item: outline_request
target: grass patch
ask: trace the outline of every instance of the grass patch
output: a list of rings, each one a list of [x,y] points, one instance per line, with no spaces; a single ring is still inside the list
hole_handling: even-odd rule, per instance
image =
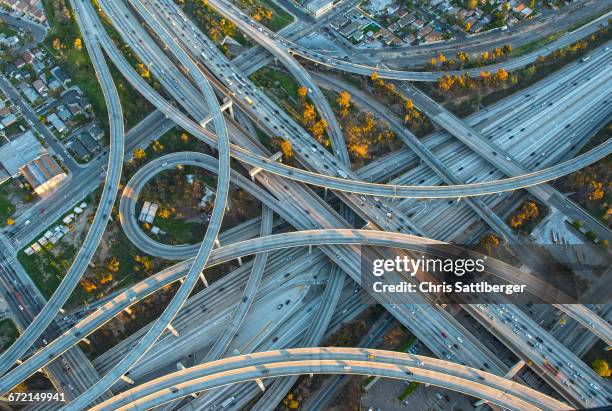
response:
[[[398,349],[399,352],[404,352],[408,350],[413,344],[416,340],[416,337],[413,335],[411,335]]]
[[[289,74],[270,68],[264,67],[250,76],[251,80],[258,86],[264,88],[266,92],[269,92],[282,99],[285,100],[289,98],[294,105],[298,102],[298,92],[299,84]]]
[[[77,250],[75,247],[60,241],[53,248],[55,252],[51,252],[51,248],[44,247],[39,253],[28,256],[22,249],[17,256],[19,261],[30,276],[35,284],[46,299],[50,298],[61,282],[75,257]],[[68,302],[69,307],[75,302],[72,295]],[[78,286],[73,295],[82,289]],[[77,301],[82,301],[81,296],[77,296]]]
[[[271,0],[259,0],[263,5],[273,10],[273,19],[265,26],[274,31],[277,32],[292,23],[294,20],[293,16],[280,7]]]
[[[555,33],[544,38],[533,41],[520,46],[513,50],[510,54],[511,57],[516,57],[524,55],[534,51],[546,45],[551,43],[563,35],[566,31],[561,31],[556,33]]]
[[[8,38],[17,34],[17,32],[18,31],[14,30],[6,25],[2,25],[1,27],[0,25],[0,33],[5,34]]]
[[[15,324],[9,319],[0,320],[0,352],[1,352],[8,348],[17,338],[19,333],[17,328]]]
[[[171,218],[163,219],[165,218],[156,217],[153,224],[164,231],[175,241],[179,244],[193,244],[202,239],[205,233],[205,228],[201,223],[191,222],[179,219]]]
[[[417,382],[411,381],[410,384],[409,384],[398,398],[401,402],[407,398],[417,389],[420,384]]]
[[[16,207],[9,198],[12,188],[10,179],[4,183],[0,184],[0,227],[6,225],[6,221],[15,211]]]

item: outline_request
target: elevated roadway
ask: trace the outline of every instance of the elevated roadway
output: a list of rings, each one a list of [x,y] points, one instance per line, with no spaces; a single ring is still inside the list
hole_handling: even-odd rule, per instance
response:
[[[337,259],[336,261],[338,261]],[[340,259],[340,261],[341,261],[341,260]]]
[[[144,410],[193,393],[233,383],[285,375],[314,373],[371,375],[402,379],[431,384],[485,399],[493,403],[512,410],[566,410],[567,405],[543,394],[517,383],[492,374],[446,361],[401,353],[363,348],[347,348],[326,347],[279,350],[232,357],[183,370],[146,383],[120,394],[91,410],[116,409],[122,407],[135,410]]]
[[[549,44],[524,55],[503,62],[481,67],[461,70],[439,71],[406,71],[389,69],[381,66],[372,66],[346,61],[311,50],[285,39],[280,39],[279,43],[286,48],[288,52],[321,65],[342,71],[365,76],[369,76],[375,71],[379,78],[398,80],[433,82],[446,75],[450,76],[467,74],[473,77],[478,76],[482,71],[495,72],[500,69],[511,71],[524,67],[534,62],[542,55],[547,55],[556,50],[567,46],[597,31],[602,26],[607,26],[609,18],[612,12],[608,12],[577,29],[568,33]]]
[[[455,246],[448,245],[443,248],[439,247],[441,242],[412,235],[371,230],[327,229],[283,233],[241,241],[214,249],[203,268],[207,268],[248,255],[295,247],[315,246],[337,244],[348,245],[352,244],[398,248],[436,255],[440,257],[450,258],[454,256],[479,255]],[[0,392],[6,392],[21,381],[96,330],[126,308],[161,288],[184,277],[193,260],[189,259],[168,268],[129,288],[112,299],[84,318],[58,338],[32,356],[22,364],[0,379]],[[501,261],[489,258],[487,262],[487,272],[516,284],[528,284],[529,275]]]
[[[128,371],[131,366],[146,352],[167,328],[188,297],[196,283],[214,245],[222,222],[228,194],[230,172],[229,141],[226,126],[216,96],[206,79],[203,83],[199,83],[200,89],[211,112],[214,126],[218,137],[217,144],[219,156],[219,167],[215,202],[204,238],[185,279],[164,311],[147,333],[127,356],[108,373],[101,378],[96,384],[65,408],[77,411],[85,408],[90,404],[103,392]],[[84,37],[91,39],[95,37],[90,31],[86,29]],[[91,45],[101,54],[101,50],[97,42]],[[77,12],[80,25],[84,27],[82,16]],[[92,7],[90,3],[81,2],[81,6]]]
[[[77,285],[91,260],[105,230],[119,185],[123,161],[124,137],[124,125],[120,101],[114,83],[106,65],[103,54],[94,41],[88,38],[84,42],[90,52],[91,60],[102,89],[109,115],[110,133],[110,152],[108,160],[108,168],[104,186],[96,213],[90,228],[70,268],[57,289],[42,310],[17,339],[0,357],[0,375],[4,374],[35,342],[54,319]]]

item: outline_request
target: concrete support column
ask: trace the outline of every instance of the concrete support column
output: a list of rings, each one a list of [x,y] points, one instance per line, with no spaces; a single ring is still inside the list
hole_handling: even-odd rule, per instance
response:
[[[170,324],[168,324],[167,328],[175,337],[179,337],[179,334],[174,327]]]
[[[200,279],[203,283],[206,288],[209,286],[209,285],[203,273],[201,272],[199,275]]]
[[[128,384],[130,385],[134,385],[134,381],[129,377],[127,375],[123,375],[119,378]]]

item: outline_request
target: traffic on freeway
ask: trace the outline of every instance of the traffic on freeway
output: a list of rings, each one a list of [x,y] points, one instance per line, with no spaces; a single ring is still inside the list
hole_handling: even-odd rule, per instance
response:
[[[48,77],[35,69],[25,77],[15,74],[36,50],[9,47],[0,85],[10,111],[21,115],[40,143],[67,176],[55,189],[15,206],[11,188],[34,189],[50,170],[31,176],[25,171],[39,160],[25,160],[15,175],[3,141],[0,149],[0,237],[0,313],[19,330],[0,350],[0,401],[9,401],[41,374],[43,385],[66,396],[60,410],[109,409],[329,409],[340,402],[350,409],[472,409],[555,410],[612,407],[608,351],[612,345],[609,240],[610,152],[610,7],[588,0],[565,5],[543,1],[486,5],[476,2],[428,4],[317,0],[287,4],[281,1],[51,0],[46,22],[54,47],[43,47],[73,79],[65,81],[55,68]],[[98,83],[109,143],[84,162],[66,148],[84,131],[77,126],[64,133],[40,108],[56,111],[63,91],[43,95],[43,86],[73,92],[84,84],[63,51],[69,49],[91,65],[90,79]],[[466,268],[470,282],[482,277],[504,285],[470,287],[477,300],[465,300],[459,291]],[[520,48],[502,58],[473,64],[474,59],[503,42]],[[81,198],[97,198],[86,220],[66,223]],[[465,51],[468,64],[443,64],[442,52]],[[475,80],[474,87],[445,90],[443,78]],[[9,25],[32,12],[8,5]],[[439,44],[432,44],[422,27],[445,32]],[[457,13],[454,27],[440,23],[441,13]],[[52,236],[59,221],[65,222],[64,240]],[[133,121],[132,103],[150,111]],[[385,42],[398,44],[413,35],[413,47],[388,47]],[[11,147],[18,138],[5,127],[1,132]],[[57,283],[51,291],[39,285],[52,274]],[[61,23],[80,37],[65,40]],[[364,388],[358,395],[346,395],[352,385]],[[30,90],[41,95],[41,105],[29,97]],[[559,277],[574,283],[558,288]],[[74,256],[63,255],[68,240]],[[483,71],[496,77],[481,81]]]

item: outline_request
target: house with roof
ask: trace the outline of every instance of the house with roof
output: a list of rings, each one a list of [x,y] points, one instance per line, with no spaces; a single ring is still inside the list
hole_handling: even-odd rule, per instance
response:
[[[420,19],[416,19],[412,24],[412,28],[413,27],[418,30],[422,29],[424,27],[425,23],[426,22]]]
[[[20,56],[26,64],[32,64],[34,60],[34,56],[29,50],[25,50]]]
[[[87,150],[92,155],[97,152],[101,149],[101,147],[97,141],[92,137],[90,133],[86,132],[82,132],[79,136],[78,139]]]
[[[17,57],[13,62],[14,66],[18,69],[19,69],[23,68],[26,64],[26,63],[21,57]]]
[[[58,132],[62,133],[66,130],[66,126],[62,120],[60,119],[56,113],[53,113],[48,116],[47,115],[47,120]]]
[[[428,25],[424,27],[417,33],[417,37],[419,38],[423,38],[429,34],[433,31],[433,28],[429,25]]]
[[[36,79],[32,84],[32,87],[44,98],[48,97],[47,96],[48,89],[44,82],[40,79]]]
[[[442,41],[444,38],[442,34],[436,31],[432,31],[432,32],[428,34],[424,37],[424,41],[429,43],[432,42]]]
[[[76,138],[72,139],[67,145],[76,155],[79,158],[84,160],[88,158],[90,154],[86,148],[80,140]]]

